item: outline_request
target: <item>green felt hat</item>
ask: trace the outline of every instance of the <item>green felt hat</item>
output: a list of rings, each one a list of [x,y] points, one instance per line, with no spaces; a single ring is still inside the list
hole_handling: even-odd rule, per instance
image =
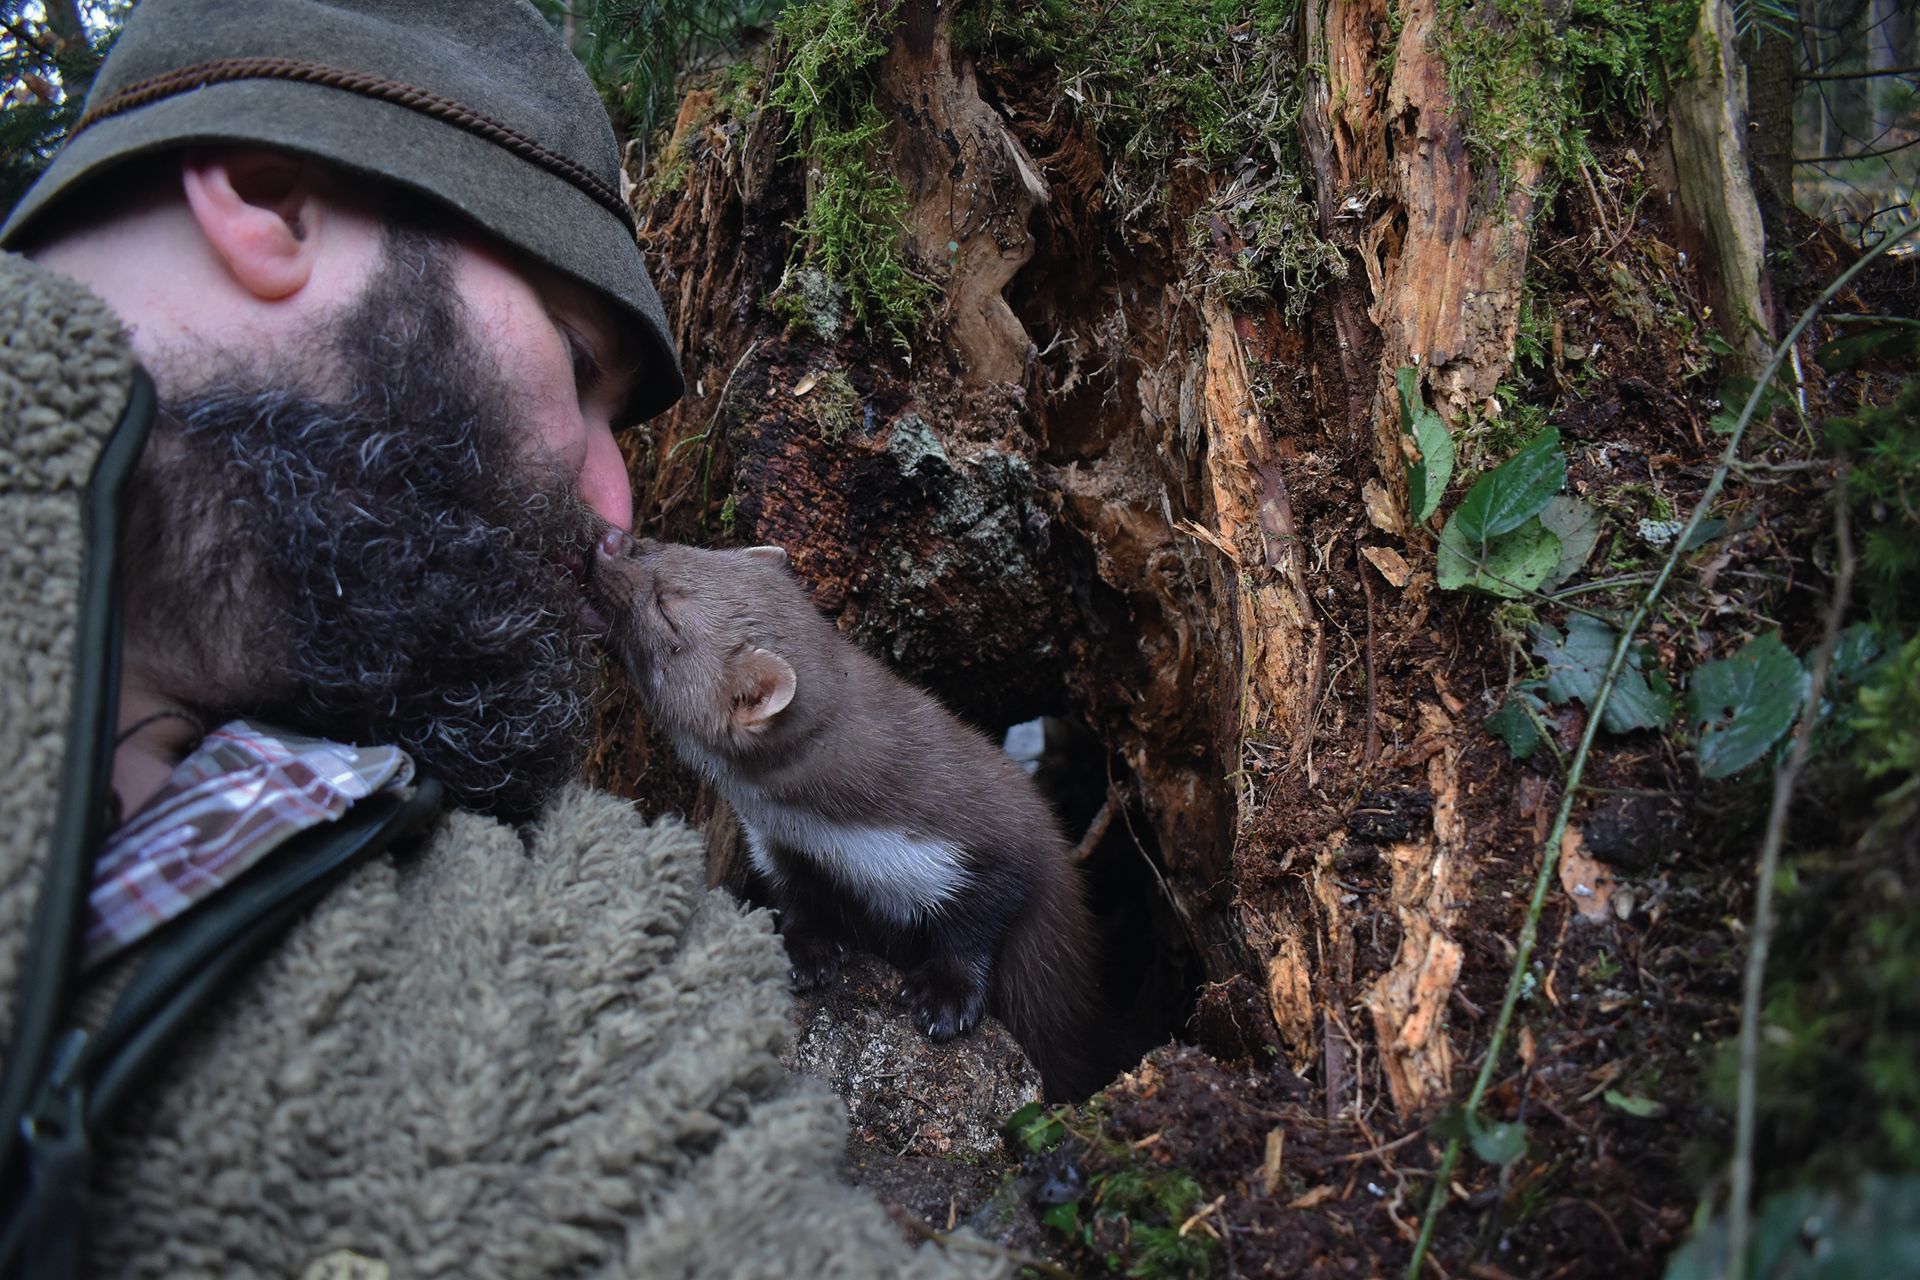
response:
[[[255,143],[307,154],[419,193],[458,212],[493,236],[605,296],[637,325],[646,359],[630,409],[644,418],[677,401],[684,387],[667,320],[638,250],[631,213],[622,198],[619,149],[608,117],[583,69],[528,0],[141,0],[93,82],[75,133],[0,229],[0,246],[11,247],[71,216],[59,199],[132,157],[194,144]]]

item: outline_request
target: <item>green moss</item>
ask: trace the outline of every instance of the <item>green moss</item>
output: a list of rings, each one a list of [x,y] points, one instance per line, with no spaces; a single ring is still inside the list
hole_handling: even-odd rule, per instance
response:
[[[1257,192],[1237,197],[1231,194],[1210,203],[1191,223],[1188,236],[1195,246],[1205,246],[1217,227],[1225,230],[1242,243],[1228,261],[1220,251],[1196,253],[1196,261],[1206,266],[1206,286],[1230,306],[1238,307],[1257,300],[1277,298],[1289,321],[1298,323],[1315,294],[1329,281],[1347,276],[1347,263],[1337,248],[1316,234],[1317,216],[1304,190],[1304,179],[1296,173],[1281,173]]]
[[[1568,5],[1541,0],[1439,0],[1438,47],[1447,64],[1450,93],[1465,118],[1468,147],[1511,179],[1523,164],[1537,163],[1548,181],[1574,173],[1588,156],[1587,135],[1598,124],[1615,115],[1645,115],[1663,99],[1669,85],[1686,67],[1686,44],[1698,18],[1698,0],[1653,0],[1649,3],[1619,4],[1611,0],[1572,0]]]
[[[809,393],[809,401],[813,418],[823,437],[829,444],[838,444],[861,419],[861,399],[845,373],[837,368],[822,374]]]
[[[1080,1199],[1054,1205],[1041,1216],[1045,1225],[1078,1256],[1082,1274],[1117,1273],[1146,1279],[1211,1276],[1219,1261],[1219,1243],[1206,1230],[1180,1230],[1203,1205],[1203,1190],[1183,1168],[1167,1167],[1108,1134],[1098,1103],[1048,1109],[1031,1102],[1009,1119],[1005,1130],[1013,1148],[1038,1156],[1063,1151],[1085,1174],[1086,1193]]]
[[[763,301],[768,310],[785,321],[789,331],[802,333],[830,342],[838,339],[846,327],[847,289],[818,268],[790,265],[778,288]]]
[[[1095,6],[1076,0],[969,0],[955,16],[955,38],[964,48],[1052,70],[1059,100],[1089,122],[1104,154],[1106,204],[1122,223],[1152,222],[1171,209],[1174,177],[1184,167],[1233,172],[1236,180],[1198,212],[1187,227],[1194,273],[1232,306],[1275,297],[1296,321],[1318,289],[1346,271],[1341,254],[1320,238],[1296,135],[1305,79],[1290,50],[1295,0],[1116,0]]]
[[[648,198],[655,200],[680,193],[692,168],[693,146],[711,123],[748,123],[758,110],[766,89],[766,71],[757,57],[745,57],[714,72],[705,73],[688,82],[688,89],[705,88],[712,96],[708,104],[681,134],[671,134],[664,125],[660,131],[657,155],[651,164],[647,179]]]
[[[872,67],[885,53],[896,18],[882,15],[874,0],[806,0],[784,9],[775,28],[785,47],[770,81],[768,100],[787,113],[789,153],[806,161],[806,208],[797,224],[796,263],[817,269],[844,287],[857,320],[904,350],[940,293],[939,286],[913,272],[905,248],[906,195],[900,184],[877,167],[878,147],[888,124],[874,99]]]

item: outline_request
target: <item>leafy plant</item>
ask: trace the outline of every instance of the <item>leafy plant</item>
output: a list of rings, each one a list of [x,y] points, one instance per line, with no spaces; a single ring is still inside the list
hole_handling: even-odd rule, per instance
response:
[[[1697,753],[1702,776],[1709,779],[1725,778],[1756,762],[1792,727],[1807,693],[1808,677],[1799,660],[1785,646],[1774,631],[1750,639],[1735,655],[1701,665],[1692,675],[1688,692],[1688,716],[1698,735]]]
[[[1767,1198],[1757,1216],[1753,1240],[1743,1259],[1730,1259],[1727,1224],[1718,1217],[1696,1233],[1669,1261],[1664,1280],[1859,1280],[1920,1274],[1920,1178],[1867,1176],[1851,1189],[1822,1191],[1801,1187]]]
[[[1846,492],[1859,528],[1862,590],[1875,620],[1908,630],[1920,624],[1920,548],[1920,377],[1907,381],[1889,404],[1827,423],[1827,442],[1851,463]]]
[[[678,102],[678,78],[692,68],[739,51],[744,34],[772,19],[784,0],[534,0],[538,8],[569,42],[604,101],[618,137],[648,138],[671,121]]]
[[[1570,617],[1564,638],[1552,627],[1536,628],[1534,653],[1547,664],[1547,694],[1553,702],[1562,704],[1576,700],[1593,705],[1620,635],[1611,626],[1589,615],[1579,614]],[[1643,652],[1632,649],[1602,713],[1604,729],[1612,733],[1624,733],[1640,729],[1665,727],[1672,720],[1672,691],[1658,665],[1647,664]]]
[[[1565,462],[1556,428],[1548,427],[1508,460],[1479,478],[1445,524],[1438,549],[1438,583],[1444,590],[1471,589],[1512,599],[1542,587],[1560,563],[1561,540],[1541,523],[1539,515],[1565,482]]]
[[[1867,777],[1873,778],[1920,779],[1920,634],[1910,638],[1890,660],[1876,667],[1858,691],[1857,708],[1851,725],[1859,735],[1854,756]]]
[[[1396,374],[1403,431],[1412,438],[1419,454],[1419,461],[1408,464],[1408,488],[1414,523],[1424,525],[1437,510],[1453,471],[1455,456],[1454,442],[1441,416],[1426,405],[1419,389],[1418,371],[1411,367],[1401,367]]]

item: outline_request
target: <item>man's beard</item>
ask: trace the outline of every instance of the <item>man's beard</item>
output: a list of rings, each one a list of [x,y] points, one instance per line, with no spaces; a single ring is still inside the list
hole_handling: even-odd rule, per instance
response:
[[[587,548],[592,517],[562,478],[545,475],[520,451],[512,390],[501,383],[468,334],[444,242],[412,230],[389,230],[382,263],[365,294],[317,345],[316,360],[236,366],[165,405],[141,465],[126,529],[129,658],[213,715],[247,714],[341,741],[400,745],[462,804],[516,818],[529,814],[578,768],[587,740],[594,659],[577,617],[577,591],[563,567]],[[336,399],[306,388],[345,385]]]

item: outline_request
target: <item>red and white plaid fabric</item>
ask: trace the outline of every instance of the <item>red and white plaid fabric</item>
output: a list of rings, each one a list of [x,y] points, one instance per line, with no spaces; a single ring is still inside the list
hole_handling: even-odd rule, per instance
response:
[[[341,816],[353,802],[382,790],[407,786],[413,775],[413,762],[402,749],[384,746],[362,748],[306,737],[236,719],[211,732],[144,807],[109,836],[95,865],[84,964],[89,967],[114,954],[232,882],[293,835]]]

